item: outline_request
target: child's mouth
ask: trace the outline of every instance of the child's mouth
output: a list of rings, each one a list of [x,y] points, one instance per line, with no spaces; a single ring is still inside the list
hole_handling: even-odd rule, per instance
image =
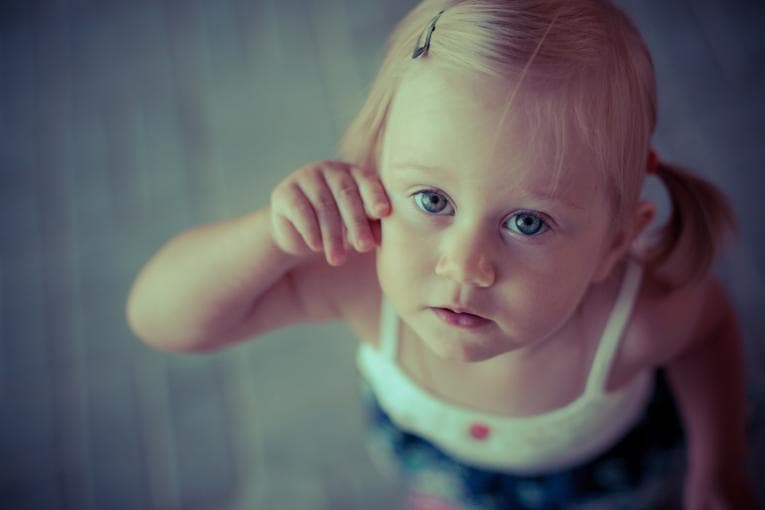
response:
[[[470,313],[464,312],[460,313],[448,308],[433,307],[432,309],[436,316],[448,325],[461,328],[470,329],[478,328],[489,324],[492,320]]]

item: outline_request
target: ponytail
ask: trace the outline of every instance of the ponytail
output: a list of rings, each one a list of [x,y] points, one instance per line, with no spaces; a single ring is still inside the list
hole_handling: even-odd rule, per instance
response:
[[[647,264],[653,270],[657,270],[671,258],[681,257],[673,261],[671,284],[678,287],[701,279],[708,273],[720,250],[724,235],[729,232],[736,234],[736,226],[735,215],[725,196],[716,186],[681,167],[660,162],[656,169],[656,174],[663,182],[668,192],[671,204],[671,214],[667,223],[658,230],[656,243],[649,249]]]

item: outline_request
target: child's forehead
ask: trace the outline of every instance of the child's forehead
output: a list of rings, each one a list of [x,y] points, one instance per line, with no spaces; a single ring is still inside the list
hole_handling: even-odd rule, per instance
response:
[[[383,160],[414,159],[425,165],[468,167],[476,164],[497,167],[520,169],[535,173],[540,169],[550,170],[556,167],[554,187],[567,187],[565,181],[573,175],[571,171],[559,172],[561,166],[591,167],[588,151],[585,144],[577,143],[569,128],[567,137],[559,137],[561,125],[555,126],[555,122],[568,122],[566,112],[556,112],[545,94],[530,90],[515,91],[515,83],[476,77],[447,68],[424,62],[404,75],[394,97],[385,131]],[[544,171],[545,176],[537,175],[536,181],[548,181],[549,171]]]
[[[499,107],[511,106],[514,116],[526,112],[530,103],[528,97],[513,97],[514,83],[478,76],[452,67],[430,62],[416,62],[417,66],[410,66],[400,80],[394,96],[394,102],[403,103],[404,112],[408,111],[415,115],[419,113],[431,113],[435,111],[450,113],[481,112],[485,114],[495,113]]]

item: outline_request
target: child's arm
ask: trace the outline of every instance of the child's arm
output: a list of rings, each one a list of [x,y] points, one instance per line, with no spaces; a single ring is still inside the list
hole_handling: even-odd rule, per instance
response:
[[[666,365],[669,380],[684,422],[688,449],[688,472],[686,478],[684,509],[695,510],[718,508],[725,509],[743,509],[754,508],[753,493],[746,474],[747,448],[745,434],[745,379],[742,343],[733,309],[718,281],[711,281],[701,287],[697,320],[687,343]],[[683,317],[674,317],[681,322]]]
[[[307,165],[292,174],[274,190],[271,206],[233,220],[195,228],[178,235],[163,246],[141,271],[132,288],[127,303],[128,322],[135,333],[148,343],[165,350],[194,351],[220,347],[294,322],[317,321],[336,317],[338,313],[332,294],[345,280],[316,253],[322,253],[334,267],[345,262],[349,239],[354,240],[358,251],[367,251],[375,246],[368,219],[378,219],[390,211],[387,199],[377,178],[341,162],[320,162]],[[366,214],[365,203],[383,203],[383,208]],[[359,247],[358,238],[369,236],[369,242]]]

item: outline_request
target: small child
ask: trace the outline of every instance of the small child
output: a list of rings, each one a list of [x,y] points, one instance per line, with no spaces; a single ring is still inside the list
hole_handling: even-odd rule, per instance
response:
[[[159,349],[197,352],[229,345],[293,323],[344,319],[361,340],[357,362],[369,391],[373,451],[381,452],[410,483],[412,508],[449,509],[566,508],[663,508],[681,504],[686,510],[754,508],[755,503],[746,469],[742,346],[732,306],[710,269],[726,229],[733,227],[732,212],[715,186],[657,158],[650,144],[656,121],[656,94],[652,60],[641,37],[629,19],[607,0],[425,0],[405,17],[392,34],[386,56],[366,103],[342,140],[341,161],[317,161],[295,171],[273,190],[271,206],[227,222],[191,229],[168,242],[140,273],[128,301],[128,320],[136,334]],[[656,206],[640,196],[647,174],[665,184],[673,205],[668,222],[653,237],[646,234]],[[685,456],[682,493],[668,497],[663,481],[672,477],[672,456],[681,446]]]

